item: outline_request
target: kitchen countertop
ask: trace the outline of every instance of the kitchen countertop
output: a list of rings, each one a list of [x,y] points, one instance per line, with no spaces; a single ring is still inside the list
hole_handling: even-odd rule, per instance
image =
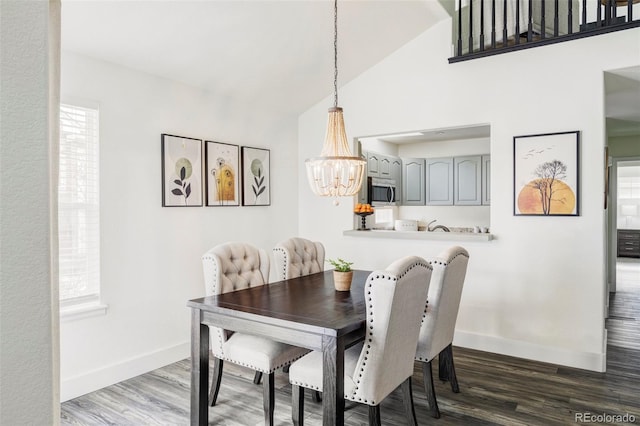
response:
[[[365,231],[355,230],[345,230],[342,235],[346,236],[362,238],[399,239],[430,240],[439,241],[489,241],[495,238],[493,234],[487,233],[457,232],[452,232],[434,231],[430,232],[424,231],[406,231],[384,230],[369,230]]]

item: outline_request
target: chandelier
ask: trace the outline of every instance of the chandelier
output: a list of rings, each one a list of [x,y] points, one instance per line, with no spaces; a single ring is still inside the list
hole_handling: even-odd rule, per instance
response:
[[[343,109],[338,106],[337,79],[338,74],[337,61],[337,0],[334,0],[334,106],[328,110],[329,114],[324,144],[320,156],[305,160],[308,180],[312,190],[317,196],[340,197],[356,195],[360,189],[363,181],[366,161],[359,157],[353,156],[349,147],[344,124]],[[338,204],[337,198],[334,204]]]

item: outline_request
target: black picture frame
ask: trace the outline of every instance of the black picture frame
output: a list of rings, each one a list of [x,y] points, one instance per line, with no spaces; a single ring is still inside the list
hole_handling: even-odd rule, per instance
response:
[[[241,150],[242,174],[242,206],[269,206],[271,202],[270,173],[270,150],[268,149],[243,146]]]
[[[514,164],[513,185],[513,215],[518,216],[580,216],[580,131],[567,131],[563,132],[513,136],[513,158]]]
[[[205,145],[205,205],[212,207],[240,206],[240,176],[241,172],[240,163],[240,149],[238,145],[206,140]]]
[[[162,207],[199,207],[203,206],[202,163],[202,140],[163,133],[161,137],[161,149]]]

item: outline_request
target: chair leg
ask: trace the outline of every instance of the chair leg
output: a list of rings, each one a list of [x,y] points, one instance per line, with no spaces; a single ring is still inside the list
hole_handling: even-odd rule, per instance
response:
[[[436,399],[435,390],[433,381],[432,368],[431,361],[427,362],[423,362],[422,367],[425,390],[432,417],[436,418],[440,418],[440,413],[438,407]]]
[[[411,376],[404,381],[401,386],[403,397],[403,402],[407,419],[407,424],[410,426],[417,426],[417,421],[415,413],[412,391],[412,383]]]
[[[312,401],[316,403],[321,403],[322,401],[322,397],[320,392],[318,391],[312,391]]]
[[[223,360],[213,357],[213,365],[214,369],[213,371],[213,375],[209,397],[209,406],[214,406],[216,402],[221,382],[222,373],[223,369]]]
[[[448,375],[452,391],[455,393],[459,393],[459,388],[455,371],[454,362],[453,357],[452,344],[449,344],[445,350],[447,354],[447,375]]]
[[[275,376],[274,372],[266,375],[263,382],[263,401],[265,421],[265,426],[272,426],[274,423],[274,413],[275,395],[274,384],[275,380]]]
[[[254,376],[253,383],[257,385],[261,383],[260,382],[262,378],[262,372],[258,371],[256,371]]]
[[[445,347],[438,355],[438,371],[439,379],[444,382],[449,380],[448,368],[447,363],[447,356],[446,349]]]
[[[303,426],[304,422],[304,388],[296,385],[292,385],[292,420],[294,426]]]
[[[369,426],[381,426],[380,409],[380,405],[375,405],[377,406],[369,406],[369,412],[368,416],[369,420]]]

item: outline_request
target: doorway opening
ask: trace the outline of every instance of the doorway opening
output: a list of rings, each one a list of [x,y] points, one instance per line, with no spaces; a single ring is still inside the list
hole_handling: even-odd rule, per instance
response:
[[[615,228],[615,234],[616,244],[611,248],[615,261],[615,286],[609,296],[609,309],[606,327],[608,332],[607,345],[640,350],[640,159],[636,160],[614,160],[612,170],[616,175],[611,177],[616,189],[611,194],[616,196],[612,201],[612,207],[616,218],[612,218]]]

